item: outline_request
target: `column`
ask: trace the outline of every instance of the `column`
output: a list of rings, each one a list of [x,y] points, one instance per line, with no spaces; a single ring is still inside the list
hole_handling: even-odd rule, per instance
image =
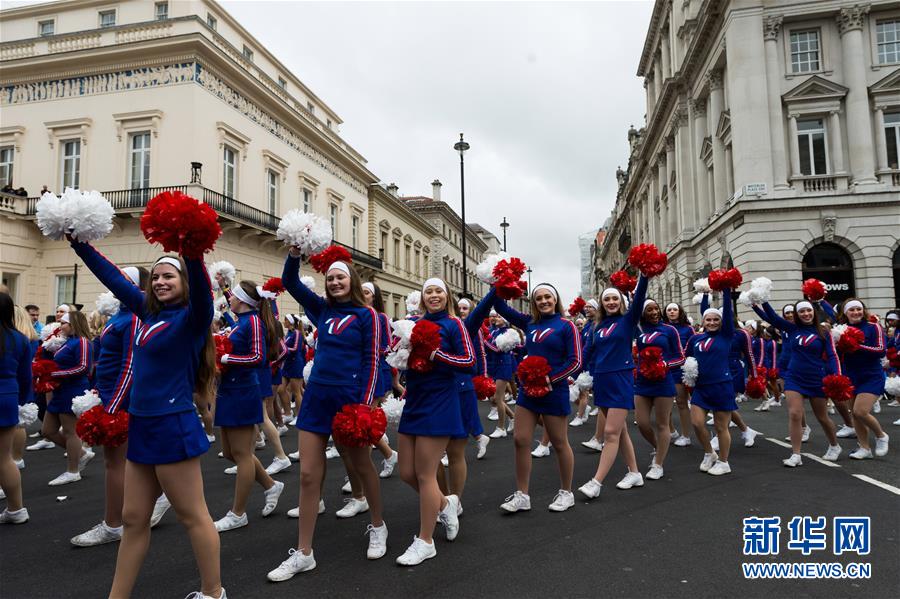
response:
[[[849,90],[845,99],[847,116],[850,168],[853,179],[853,185],[864,185],[878,183],[874,173],[873,144],[867,85],[866,83],[865,48],[862,31],[863,24],[870,7],[857,5],[852,7],[841,9],[836,19],[841,38],[844,77]]]
[[[698,227],[706,222],[709,216],[707,208],[708,204],[708,197],[711,192],[707,184],[707,169],[704,161],[699,157],[707,132],[707,119],[705,99],[699,100],[691,100],[689,105],[693,117],[694,139],[693,159],[694,165],[694,180],[696,184],[696,192],[694,200],[696,218]]]
[[[881,171],[888,169],[886,141],[884,119],[884,108],[880,106],[876,106],[876,139],[878,164],[878,170]]]
[[[670,136],[665,139],[666,159],[666,181],[669,186],[668,195],[667,225],[669,242],[674,241],[680,230],[679,222],[678,197],[677,191],[680,190],[681,181],[677,180],[676,190],[671,189],[672,173],[676,171],[675,148],[675,140],[673,136]]]
[[[657,197],[659,204],[658,229],[658,244],[661,249],[666,247],[669,241],[668,230],[667,200],[664,201],[663,190],[667,190],[668,186],[667,173],[667,157],[665,152],[660,152],[657,156],[657,169],[658,191]]]
[[[726,193],[723,197],[723,201],[729,199],[735,191],[733,168],[733,162],[732,145],[727,145],[724,150],[725,184]]]
[[[837,174],[842,174],[845,172],[842,143],[842,138],[839,112],[836,110],[832,110],[829,116],[829,136],[831,144],[831,151],[832,173]]]
[[[655,105],[654,88],[652,80],[649,76],[644,78],[644,87],[646,91],[647,104],[646,108],[646,112],[648,121],[653,112]]]
[[[661,70],[659,67],[659,61],[656,57],[653,62],[653,77],[654,91],[655,101],[659,100],[661,94],[662,82],[663,77],[662,76]]]
[[[723,205],[729,194],[727,192],[725,158],[724,145],[722,141],[716,134],[717,125],[724,108],[724,94],[721,71],[710,71],[707,76],[710,93],[710,117],[709,122],[712,139],[714,187],[713,198],[713,213],[719,206]]]
[[[671,65],[670,46],[668,36],[668,30],[661,33],[660,37],[661,41],[661,54],[662,72],[663,80],[668,79],[671,75]]]
[[[787,178],[787,160],[784,140],[785,132],[780,91],[780,86],[782,79],[782,67],[778,58],[778,43],[782,20],[781,16],[765,18],[764,27],[766,78],[770,132],[771,158],[773,170],[773,190],[780,190],[789,189]]]
[[[675,146],[676,170],[678,181],[679,233],[688,236],[695,230],[695,206],[697,202],[697,188],[692,166],[690,129],[687,125],[687,109],[683,107],[679,111],[678,115],[674,122],[676,127]]]
[[[801,177],[798,143],[798,137],[797,116],[794,114],[789,114],[789,136],[791,159],[791,178],[793,179]]]

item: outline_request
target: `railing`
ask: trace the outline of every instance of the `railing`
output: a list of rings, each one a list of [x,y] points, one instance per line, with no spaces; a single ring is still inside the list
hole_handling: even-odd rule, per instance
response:
[[[165,191],[176,191],[187,192],[187,186],[166,186],[164,187],[140,188],[133,189],[117,190],[102,192],[102,194],[110,203],[113,208],[118,212],[145,208],[150,200],[155,196]],[[40,197],[29,197],[27,200],[26,215],[36,215],[36,204]]]
[[[370,267],[379,270],[383,270],[383,263],[381,259],[351,247],[335,240],[332,240],[333,244],[347,249],[350,253],[353,261]]]
[[[230,197],[203,187],[203,201],[210,205],[218,212],[235,218],[248,224],[259,227],[271,233],[276,231],[280,221],[279,217],[264,211],[242,203]]]
[[[900,186],[900,172],[895,172],[891,174],[892,181],[892,185],[895,186]]]
[[[804,192],[812,192],[833,191],[837,189],[836,178],[830,175],[822,175],[818,176],[810,176],[802,178],[803,188]]]
[[[17,201],[21,200],[21,196],[10,194],[4,192],[0,192],[0,211],[14,212]]]

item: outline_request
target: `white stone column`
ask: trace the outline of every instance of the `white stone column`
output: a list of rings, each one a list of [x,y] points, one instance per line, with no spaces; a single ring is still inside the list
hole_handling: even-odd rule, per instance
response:
[[[842,174],[845,172],[843,152],[842,136],[839,111],[835,110],[830,112],[829,119],[831,150],[832,174]]]
[[[724,162],[726,194],[723,197],[723,203],[729,199],[734,192],[735,188],[733,170],[733,161],[732,146],[729,145],[724,147]]]
[[[783,79],[782,72],[783,67],[778,58],[778,43],[782,20],[781,16],[765,18],[764,27],[766,78],[770,132],[771,156],[773,171],[773,190],[780,190],[789,189],[787,178],[787,159],[784,140],[785,132],[780,90],[780,86]]]
[[[653,75],[654,95],[657,102],[660,98],[663,80],[662,73],[659,64],[660,62],[657,56],[653,62],[654,65],[652,73]]]
[[[675,120],[676,131],[675,144],[676,170],[678,182],[679,233],[687,236],[692,234],[695,229],[695,205],[698,200],[696,182],[693,173],[693,163],[691,153],[690,129],[687,125],[687,109],[682,106]]]
[[[882,106],[876,106],[876,142],[878,163],[877,161],[878,170],[881,171],[888,169],[886,139],[885,135],[884,110]]]
[[[727,192],[725,158],[724,145],[722,141],[716,134],[718,122],[724,109],[724,94],[722,76],[720,71],[710,71],[707,76],[710,93],[710,128],[712,139],[713,161],[713,173],[715,184],[713,196],[713,205],[714,211],[723,205],[728,196]]]
[[[657,172],[658,190],[657,197],[659,204],[658,233],[658,244],[661,249],[665,248],[669,240],[668,235],[668,227],[667,202],[663,198],[663,189],[667,189],[667,166],[666,153],[661,151],[657,156]]]
[[[651,77],[645,77],[644,82],[644,87],[646,91],[646,100],[647,104],[646,108],[647,120],[649,121],[650,117],[653,113],[655,105],[654,86]]]
[[[836,19],[841,38],[841,42],[845,83],[849,89],[845,101],[846,106],[850,164],[854,185],[864,185],[877,183],[874,171],[874,146],[866,77],[867,69],[865,62],[865,54],[867,47],[863,39],[862,29],[865,17],[869,10],[869,6],[856,6],[841,9]]]
[[[676,171],[675,146],[675,141],[674,137],[670,136],[665,139],[666,159],[666,181],[669,186],[668,193],[667,225],[668,235],[668,241],[671,242],[676,238],[680,230],[679,225],[678,195],[675,191],[681,186],[679,180],[674,191],[671,187],[672,173]]]
[[[668,36],[668,31],[663,31],[660,36],[661,42],[660,44],[661,48],[661,59],[663,80],[668,79],[671,75],[671,61],[670,48]]]
[[[789,136],[791,159],[791,177],[796,178],[802,176],[800,166],[798,142],[798,135],[797,116],[793,114],[789,114]]]
[[[693,118],[694,138],[695,145],[693,158],[695,171],[694,180],[696,184],[696,191],[694,199],[696,219],[698,227],[706,223],[709,216],[708,208],[709,202],[708,198],[711,192],[707,184],[708,176],[705,162],[699,157],[707,132],[707,117],[705,100],[690,100],[690,107]]]

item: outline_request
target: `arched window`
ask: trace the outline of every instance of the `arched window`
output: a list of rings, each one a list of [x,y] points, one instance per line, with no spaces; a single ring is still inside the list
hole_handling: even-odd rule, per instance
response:
[[[894,288],[895,299],[894,306],[900,306],[900,246],[894,253],[892,261],[893,272]]]
[[[852,258],[842,247],[833,243],[821,243],[809,249],[803,259],[802,279],[815,278],[820,280],[825,284],[828,291],[828,301],[833,305],[855,295],[854,271]]]

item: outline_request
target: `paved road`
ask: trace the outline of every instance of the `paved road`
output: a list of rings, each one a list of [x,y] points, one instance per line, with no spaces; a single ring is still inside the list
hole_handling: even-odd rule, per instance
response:
[[[664,479],[627,492],[614,489],[625,468],[617,464],[600,498],[589,503],[579,498],[575,507],[562,515],[546,511],[558,485],[554,456],[535,461],[531,491],[533,511],[503,516],[497,506],[514,488],[512,439],[492,441],[486,460],[471,460],[460,536],[450,545],[437,533],[437,558],[411,570],[394,566],[394,558],[404,550],[418,526],[417,496],[396,477],[383,482],[390,536],[388,556],[377,562],[365,561],[365,517],[339,521],[332,514],[341,504],[342,470],[337,460],[329,462],[326,490],[328,513],[320,518],[316,541],[318,568],[279,585],[267,583],[265,573],[279,563],[296,541],[297,523],[284,515],[298,491],[297,465],[278,476],[288,484],[277,512],[261,519],[262,493],[256,491],[249,505],[251,525],[222,535],[222,571],[229,597],[389,597],[595,597],[698,597],[730,595],[747,597],[862,596],[893,597],[900,586],[900,496],[853,476],[859,474],[897,486],[900,481],[900,433],[895,443],[888,458],[856,463],[844,458],[833,468],[806,458],[804,467],[791,470],[780,465],[788,450],[761,437],[753,449],[734,444],[731,476],[711,477],[696,471],[702,456],[699,447],[671,448]],[[97,523],[102,513],[102,464],[99,458],[89,465],[83,481],[54,489],[45,484],[65,467],[61,449],[28,452],[24,475],[26,499],[32,518],[28,525],[0,527],[0,596],[5,598],[104,597],[115,569],[116,544],[77,550],[67,539]],[[748,559],[755,562],[870,562],[871,580],[800,581],[789,580],[748,581],[741,576],[742,518],[755,515],[780,516],[783,522],[780,556]],[[134,597],[179,598],[200,586],[186,535],[171,512],[153,532],[151,546]],[[827,516],[849,516],[866,515],[872,518],[872,553],[866,557],[831,556],[829,551],[807,557],[787,549],[787,520],[796,515]],[[229,507],[234,479],[221,473],[228,464],[212,451],[203,460],[207,498],[214,517],[222,516]],[[763,414],[742,410],[749,424],[777,441],[787,433],[785,409]],[[576,454],[576,486],[592,475],[598,456],[576,444],[588,436],[589,425],[569,430]],[[813,437],[803,449],[819,455],[825,450],[824,437],[810,413]],[[900,432],[889,423],[900,416],[899,408],[886,408],[879,418],[889,432]],[[649,448],[632,428],[641,467],[649,463]],[[297,442],[292,432],[284,441],[292,452]],[[264,449],[259,455],[266,464],[272,455]],[[849,440],[842,442],[846,452],[856,445]],[[68,495],[66,502],[56,502],[56,495]]]

